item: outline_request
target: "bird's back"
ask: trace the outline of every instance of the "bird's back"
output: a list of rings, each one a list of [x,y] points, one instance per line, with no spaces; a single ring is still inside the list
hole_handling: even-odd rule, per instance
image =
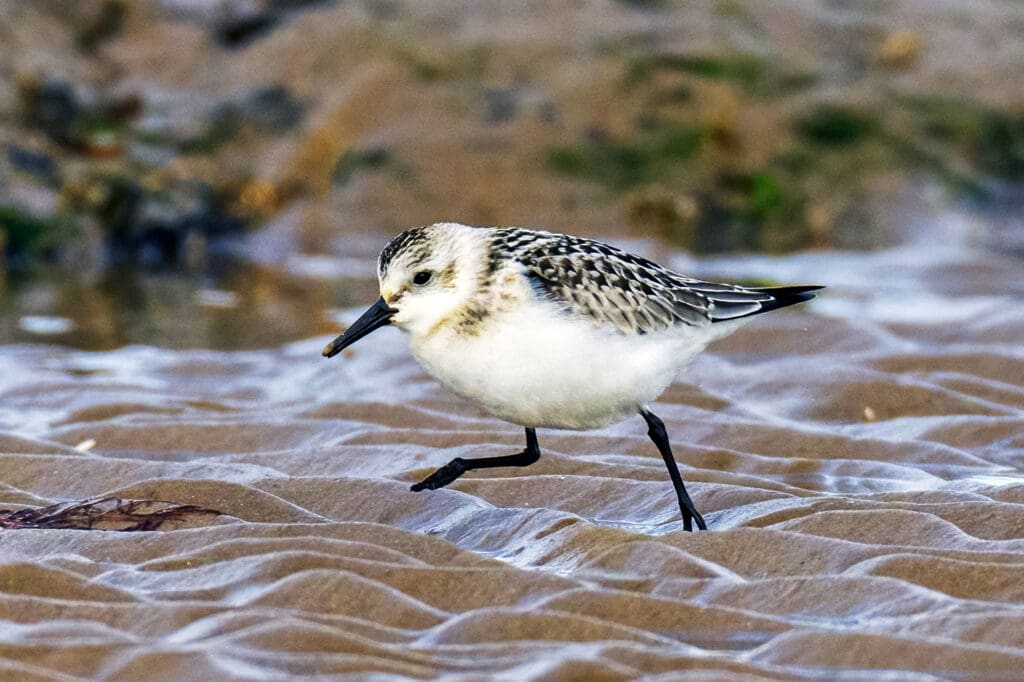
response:
[[[539,295],[563,308],[566,312],[597,324],[610,326],[627,335],[640,335],[667,330],[679,326],[703,327],[718,322],[735,320],[808,300],[822,287],[812,285],[758,288],[704,281],[682,275],[649,260],[598,241],[566,235],[515,228],[493,229],[490,252],[491,267],[496,271],[504,260],[517,262]]]

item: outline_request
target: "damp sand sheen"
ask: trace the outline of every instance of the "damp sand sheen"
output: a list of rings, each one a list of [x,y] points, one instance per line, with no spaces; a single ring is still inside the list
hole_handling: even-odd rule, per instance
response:
[[[318,356],[326,336],[251,351],[176,351],[138,345],[96,353],[39,344],[8,345],[0,356],[0,507],[16,509],[96,496],[163,500],[223,512],[191,516],[156,533],[40,529],[0,530],[0,679],[225,680],[381,673],[415,678],[502,673],[513,679],[626,679],[662,673],[673,679],[834,679],[840,670],[863,680],[927,675],[1014,680],[1024,665],[1024,354],[1024,308],[1018,263],[973,251],[911,253],[898,250],[868,255],[819,254],[698,263],[702,272],[829,284],[828,295],[808,305],[764,316],[704,352],[657,403],[691,494],[712,530],[684,533],[662,460],[633,421],[583,433],[540,431],[545,455],[529,469],[472,472],[445,489],[417,495],[408,486],[454,457],[500,456],[521,447],[521,430],[492,418],[445,392],[419,369],[396,330],[383,330],[341,362],[327,364]]]

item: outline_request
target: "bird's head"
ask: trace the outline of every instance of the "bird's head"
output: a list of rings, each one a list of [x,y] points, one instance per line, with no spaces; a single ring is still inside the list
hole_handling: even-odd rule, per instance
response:
[[[484,242],[474,234],[474,228],[452,223],[440,223],[412,229],[396,236],[386,245],[379,256],[377,272],[381,296],[367,311],[324,349],[323,356],[332,357],[348,346],[380,327],[393,324],[414,336],[426,335],[441,327],[469,302],[474,293],[484,262]]]

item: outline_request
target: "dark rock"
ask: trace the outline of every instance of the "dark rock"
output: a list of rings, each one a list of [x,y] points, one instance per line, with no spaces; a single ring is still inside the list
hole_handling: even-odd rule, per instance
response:
[[[70,144],[73,138],[73,131],[82,114],[82,107],[72,85],[66,81],[53,79],[44,81],[40,83],[33,81],[22,85],[20,94],[22,99],[23,117],[27,125],[41,129],[50,137],[63,144]]]
[[[267,34],[278,24],[279,16],[262,8],[255,8],[249,11],[233,12],[226,16],[219,18],[214,27],[214,35],[220,44],[229,48],[240,48]]]
[[[18,206],[0,204],[0,257],[0,264],[16,265],[35,257],[50,255],[55,244],[59,227],[55,221],[32,215]]]
[[[287,132],[302,123],[306,109],[305,104],[293,96],[287,88],[281,85],[270,85],[256,89],[217,107],[208,115],[203,132],[184,146],[185,151],[208,151],[239,136],[245,128],[252,128],[260,132],[279,133]]]
[[[807,141],[824,146],[839,147],[853,145],[878,132],[879,126],[876,120],[866,113],[852,108],[834,105],[821,105],[796,122],[797,133]]]
[[[94,14],[82,20],[76,32],[75,41],[78,48],[87,53],[94,53],[102,43],[116,36],[122,29],[127,12],[126,3],[122,0],[104,0]]]
[[[336,0],[225,0],[220,6],[220,10],[213,27],[214,36],[222,46],[232,49],[243,48],[260,38],[264,37],[286,20],[291,13],[333,4]]]
[[[496,124],[508,122],[514,120],[518,113],[518,104],[517,91],[513,89],[488,89],[483,92],[487,108],[486,117],[487,123]]]
[[[537,115],[542,122],[549,124],[556,124],[559,120],[559,115],[558,108],[555,102],[546,98],[537,105]]]
[[[353,149],[346,152],[338,161],[332,173],[332,181],[335,185],[342,186],[348,183],[352,176],[363,170],[374,170],[382,168],[391,162],[391,155],[385,148],[376,147],[365,149]]]
[[[285,132],[300,124],[305,114],[305,105],[293,96],[287,88],[281,85],[271,85],[254,90],[242,98],[236,106],[240,114],[246,122],[270,132]]]
[[[115,264],[135,263],[148,267],[181,265],[187,255],[185,246],[193,236],[200,236],[203,243],[242,232],[246,223],[227,209],[225,200],[210,185],[197,181],[186,181],[155,191],[148,191],[134,181],[121,177],[104,177],[99,179],[102,186],[103,199],[90,209],[101,225],[110,261]]]
[[[109,156],[120,152],[122,139],[130,121],[143,110],[142,98],[134,92],[118,93],[89,91],[79,92],[68,82],[56,79],[39,81],[29,77],[19,84],[22,117],[26,126],[41,130],[57,143],[69,148],[99,156]]]
[[[7,150],[7,160],[15,170],[32,176],[52,186],[59,184],[59,175],[57,167],[51,156],[14,145],[8,145]]]

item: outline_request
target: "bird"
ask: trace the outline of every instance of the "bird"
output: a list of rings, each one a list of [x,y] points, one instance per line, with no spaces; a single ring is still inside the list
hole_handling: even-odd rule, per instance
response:
[[[714,340],[727,336],[755,315],[810,300],[822,285],[747,287],[686,277],[647,259],[593,239],[516,227],[473,227],[448,221],[406,230],[386,243],[377,261],[380,298],[321,351],[328,359],[379,328],[392,324],[407,333],[412,356],[443,386],[501,419],[525,428],[526,448],[517,454],[478,458],[456,457],[410,488],[414,491],[441,489],[471,470],[500,467],[527,467],[541,458],[536,429],[591,430],[638,415],[647,423],[648,434],[663,459],[676,494],[685,531],[708,528],[687,491],[676,464],[665,424],[649,407],[692,359]]]

